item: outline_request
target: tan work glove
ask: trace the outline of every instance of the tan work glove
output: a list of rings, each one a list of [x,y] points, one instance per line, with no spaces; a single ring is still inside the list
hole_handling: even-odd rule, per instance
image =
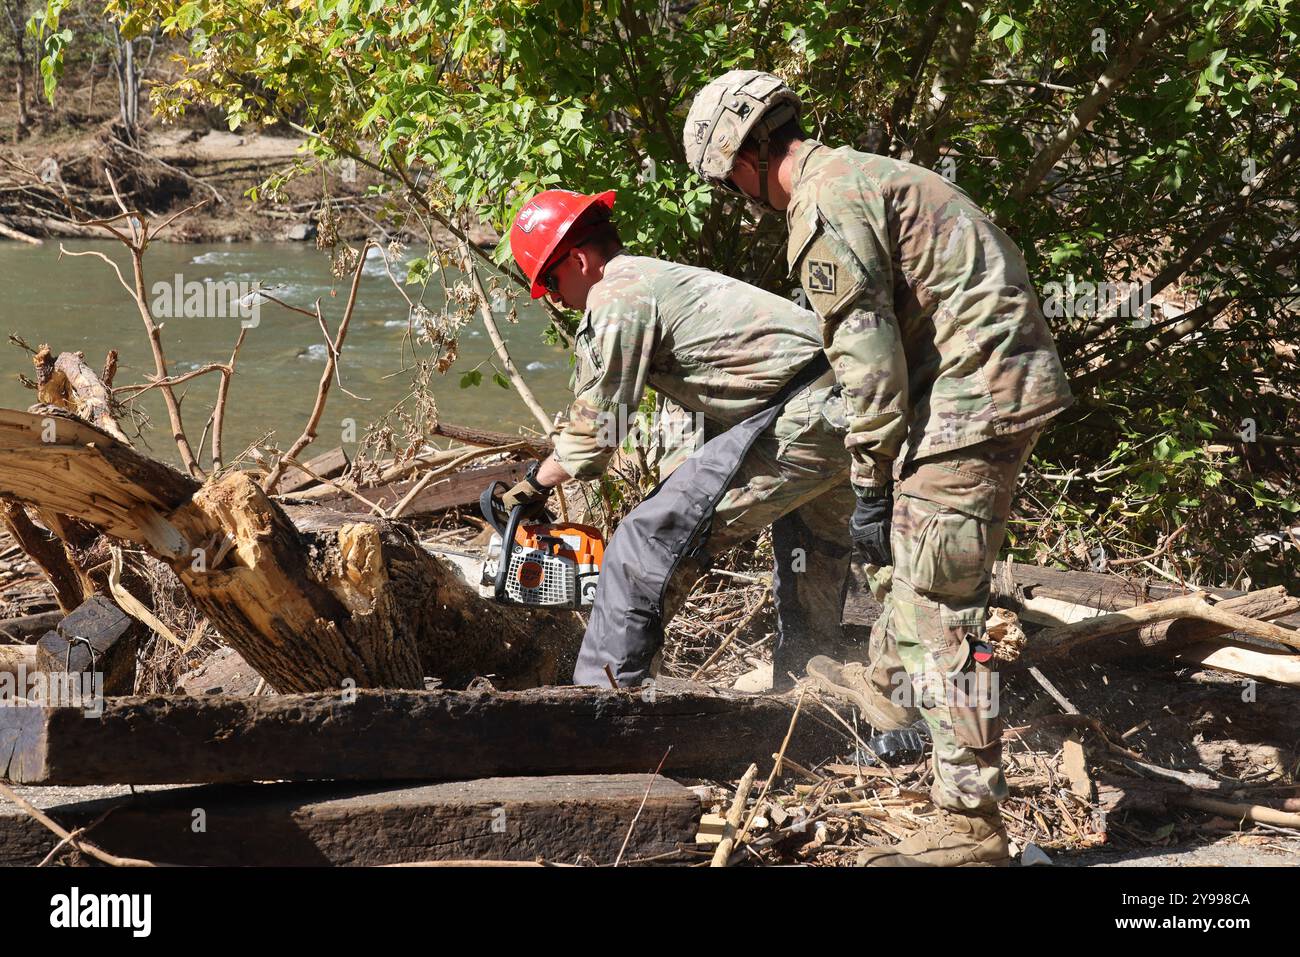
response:
[[[525,514],[536,514],[542,510],[551,493],[552,489],[537,482],[535,477],[538,469],[538,463],[534,463],[522,480],[502,495],[502,504],[508,514],[513,512],[514,508],[521,505],[527,506]]]

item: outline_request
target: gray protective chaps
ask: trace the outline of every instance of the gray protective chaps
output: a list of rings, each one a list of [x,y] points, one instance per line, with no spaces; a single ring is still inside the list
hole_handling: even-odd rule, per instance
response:
[[[619,687],[637,687],[651,676],[652,661],[664,642],[664,602],[670,580],[682,561],[698,560],[707,546],[709,527],[715,510],[757,438],[776,421],[789,397],[827,370],[825,363],[815,360],[798,373],[771,405],[704,444],[623,519],[604,554],[596,597],[575,668],[574,684],[608,687],[607,665]],[[798,657],[815,643],[810,637],[830,629],[838,635],[839,621],[810,623],[797,602],[791,571],[819,575],[819,563],[841,564],[849,548],[846,525],[842,550],[829,554],[836,546],[815,541],[794,511],[773,523],[774,549],[777,558],[773,584],[778,615],[778,643],[773,661],[778,674],[802,668],[808,657]],[[791,570],[790,555],[799,554],[807,567]]]

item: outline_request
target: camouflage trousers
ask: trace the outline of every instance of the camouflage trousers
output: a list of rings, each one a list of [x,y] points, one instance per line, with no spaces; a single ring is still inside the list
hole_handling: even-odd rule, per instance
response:
[[[974,654],[984,638],[993,564],[1003,542],[1016,482],[1041,431],[1035,430],[994,439],[906,464],[898,482],[892,515],[892,567],[872,570],[868,578],[884,609],[872,630],[868,655],[869,678],[879,690],[900,705],[919,707],[933,741],[933,798],[936,805],[956,811],[989,810],[1008,795],[1001,768],[999,676]]]
[[[848,480],[851,460],[843,445],[842,405],[836,390],[812,387],[795,394],[772,428],[760,435],[743,460],[716,508],[707,536],[696,553],[683,560],[671,579],[665,597],[665,621],[680,608],[695,581],[711,567],[715,555],[754,538],[766,527],[772,526],[773,586],[778,629],[774,658],[774,685],[788,688],[792,672],[797,678],[812,655],[842,652],[842,617],[852,555],[846,529],[856,501]]]

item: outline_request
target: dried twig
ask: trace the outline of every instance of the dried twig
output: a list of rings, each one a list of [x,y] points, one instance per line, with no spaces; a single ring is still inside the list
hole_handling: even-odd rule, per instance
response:
[[[771,595],[770,591],[764,591],[757,601],[736,627],[730,631],[718,647],[692,675],[690,680],[697,680],[709,670],[738,636],[746,631],[765,606]]]
[[[25,812],[78,851],[89,855],[110,866],[125,867],[146,867],[169,866],[139,859],[120,857],[104,851],[95,845],[61,827],[36,807],[21,797],[5,784],[0,783],[0,794],[9,799]]]
[[[726,867],[736,840],[737,830],[746,807],[750,791],[757,774],[757,765],[751,763],[740,780],[735,795],[725,818],[726,822],[723,837],[716,849],[710,867]]]
[[[672,745],[669,746],[652,774],[642,799],[630,823],[619,852],[614,863],[615,868],[620,864],[633,832],[656,781],[672,749]]]

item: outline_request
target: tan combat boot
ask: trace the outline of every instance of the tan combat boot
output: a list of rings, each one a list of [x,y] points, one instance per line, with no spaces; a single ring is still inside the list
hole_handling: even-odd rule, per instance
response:
[[[910,728],[921,716],[915,708],[906,708],[892,701],[869,679],[867,666],[858,662],[840,663],[826,656],[816,656],[807,663],[806,673],[815,686],[857,707],[874,730],[880,732]]]
[[[937,815],[913,835],[895,846],[869,849],[859,854],[858,866],[939,867],[982,866],[1010,866],[1009,840],[997,811],[988,815],[959,813],[940,809]]]

